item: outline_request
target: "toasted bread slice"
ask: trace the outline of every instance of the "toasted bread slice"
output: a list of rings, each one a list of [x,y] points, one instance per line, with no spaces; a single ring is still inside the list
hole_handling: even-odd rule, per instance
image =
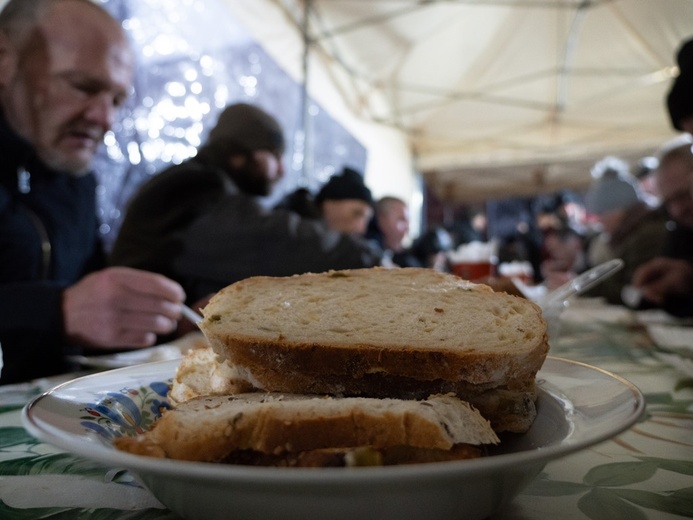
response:
[[[373,268],[281,277],[254,277],[236,283],[217,293],[203,310],[204,319],[200,325],[210,344],[220,357],[234,365],[253,386],[268,391],[382,396],[396,388],[409,387],[420,392],[451,391],[461,394],[479,394],[498,387],[521,392],[531,391],[535,376],[548,353],[547,330],[539,308],[529,300],[494,291],[487,286],[468,282],[453,275],[417,268],[393,269]]]
[[[452,396],[433,396],[423,401],[365,398],[339,398],[299,395],[251,393],[228,396],[203,397],[191,400],[165,412],[149,431],[139,436],[116,439],[115,444],[118,449],[142,455],[186,460],[216,462],[222,461],[238,450],[247,450],[276,455],[324,449],[333,449],[369,446],[378,449],[405,446],[424,449],[449,450],[458,444],[484,445],[497,443],[498,439],[488,423],[471,405]]]

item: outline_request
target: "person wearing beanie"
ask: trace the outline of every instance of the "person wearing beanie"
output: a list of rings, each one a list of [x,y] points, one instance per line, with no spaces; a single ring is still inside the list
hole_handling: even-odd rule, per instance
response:
[[[344,167],[342,172],[331,177],[318,193],[315,198],[315,204],[321,217],[329,228],[341,232],[364,236],[367,230],[368,224],[373,215],[373,198],[360,173],[348,167]]]
[[[595,179],[588,189],[585,199],[586,211],[600,217],[621,210],[625,210],[641,201],[640,189],[635,179],[630,173],[626,162],[614,157],[607,157],[594,166],[592,174]]]
[[[588,292],[587,295],[604,297],[611,304],[623,304],[621,293],[625,285],[629,284],[634,272],[638,267],[656,256],[663,250],[666,237],[666,217],[662,211],[649,207],[644,201],[636,179],[631,174],[627,163],[618,157],[609,156],[596,163],[592,170],[593,181],[585,196],[585,206],[588,213],[594,216],[602,230],[593,238],[588,246],[588,258],[593,266],[598,256],[600,262],[615,258],[621,258],[624,262],[624,268],[620,271]]]
[[[677,130],[693,134],[693,38],[684,42],[679,49],[676,55],[676,60],[679,71],[678,75],[674,80],[671,88],[667,96],[666,102],[672,125]]]
[[[130,201],[111,254],[111,264],[143,268],[167,275],[181,284],[185,290],[188,304],[197,307],[203,305],[208,297],[231,283],[252,276],[282,276],[335,269],[370,267],[381,263],[380,254],[368,244],[351,236],[328,229],[323,223],[285,210],[269,208],[262,204],[260,198],[271,194],[284,173],[282,161],[285,145],[282,129],[278,121],[263,109],[239,102],[224,109],[196,156],[160,172],[142,186]]]

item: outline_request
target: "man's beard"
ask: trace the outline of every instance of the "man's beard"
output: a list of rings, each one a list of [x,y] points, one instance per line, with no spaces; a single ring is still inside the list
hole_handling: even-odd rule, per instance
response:
[[[54,149],[37,149],[39,156],[50,168],[69,174],[74,177],[80,177],[90,172],[93,159],[96,154],[97,143],[103,143],[103,132],[95,126],[78,121],[72,121],[61,130],[61,135],[67,136],[76,135],[81,135],[92,140],[95,144],[94,149],[82,150],[78,153],[67,153],[62,151],[58,148]]]
[[[93,158],[87,161],[66,158],[60,154],[51,153],[49,154],[39,154],[39,156],[44,163],[51,169],[62,172],[72,177],[80,177],[88,174],[91,170],[91,161]]]
[[[244,168],[232,172],[232,177],[235,182],[241,191],[251,195],[264,197],[270,195],[274,186],[274,182],[269,180],[262,168],[252,157],[249,157]]]

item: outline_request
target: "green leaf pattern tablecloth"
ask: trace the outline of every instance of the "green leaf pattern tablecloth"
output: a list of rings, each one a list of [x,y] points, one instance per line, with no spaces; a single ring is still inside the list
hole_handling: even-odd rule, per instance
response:
[[[633,428],[616,438],[547,465],[543,473],[504,511],[493,517],[510,519],[543,518],[607,520],[622,519],[630,520],[693,517],[693,378],[688,374],[659,360],[655,355],[657,348],[649,337],[637,314],[619,307],[605,306],[596,301],[586,300],[577,303],[563,315],[560,338],[551,349],[552,355],[578,360],[613,372],[635,383],[645,396],[647,405],[645,416]]]
[[[679,367],[665,363],[656,356],[657,349],[634,313],[590,300],[580,300],[563,314],[560,337],[552,343],[551,355],[578,360],[613,372],[635,383],[646,397],[647,409],[644,418],[628,431],[616,438],[547,465],[543,472],[507,507],[493,516],[493,520],[568,519],[615,520],[693,518],[693,378]],[[104,519],[160,520],[176,518],[127,472],[109,470],[89,461],[72,456],[35,440],[20,426],[20,408],[34,396],[55,384],[57,380],[44,380],[23,385],[0,388],[0,519]]]

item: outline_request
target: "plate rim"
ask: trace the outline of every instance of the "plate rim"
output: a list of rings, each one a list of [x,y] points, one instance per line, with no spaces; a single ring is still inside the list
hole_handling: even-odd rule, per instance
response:
[[[161,365],[177,366],[180,360],[166,360],[110,370],[82,376],[60,384],[35,397],[23,407],[21,415],[22,426],[34,437],[68,452],[72,455],[97,461],[110,467],[123,468],[134,472],[169,476],[181,476],[252,485],[262,484],[305,485],[330,485],[336,482],[342,483],[371,485],[380,481],[390,482],[394,478],[402,482],[409,479],[461,477],[467,474],[482,476],[512,466],[519,468],[527,464],[543,465],[551,460],[563,457],[610,439],[628,429],[639,420],[645,410],[645,399],[638,387],[625,378],[602,368],[579,361],[547,355],[548,364],[571,365],[595,371],[608,378],[617,381],[630,392],[633,407],[624,419],[599,433],[569,444],[561,443],[546,447],[496,455],[469,460],[410,465],[356,468],[288,468],[241,466],[156,458],[125,453],[105,444],[93,444],[57,437],[36,423],[32,412],[43,400],[52,396],[65,388],[117,373]],[[546,368],[546,361],[537,374],[538,379]]]

